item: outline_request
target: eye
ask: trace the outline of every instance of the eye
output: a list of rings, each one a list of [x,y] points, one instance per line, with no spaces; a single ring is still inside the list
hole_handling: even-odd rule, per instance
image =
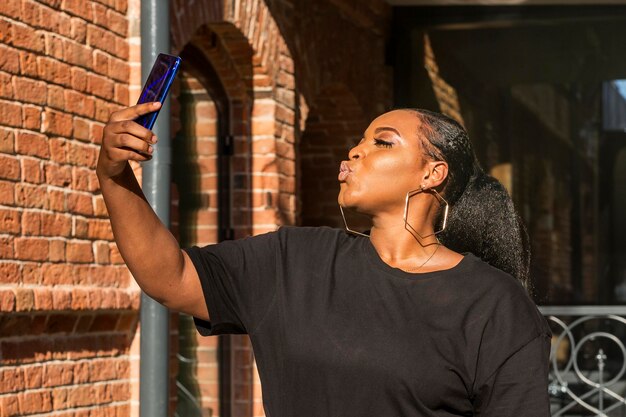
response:
[[[374,138],[375,144],[375,146],[387,148],[391,148],[393,145],[393,143],[379,139]]]

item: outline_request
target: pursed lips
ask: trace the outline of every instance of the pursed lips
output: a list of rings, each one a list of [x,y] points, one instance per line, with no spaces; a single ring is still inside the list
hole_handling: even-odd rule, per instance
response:
[[[340,171],[339,169],[338,179],[340,182],[344,182],[347,178],[353,171],[349,165],[347,161],[342,161],[340,165]]]

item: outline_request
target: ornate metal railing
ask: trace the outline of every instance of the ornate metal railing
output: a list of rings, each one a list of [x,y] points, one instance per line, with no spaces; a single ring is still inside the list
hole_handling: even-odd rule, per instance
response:
[[[626,306],[580,306],[570,307],[544,306],[539,309],[548,320],[553,331],[552,346],[550,358],[551,364],[549,390],[553,417],[595,416],[618,417],[626,417]]]

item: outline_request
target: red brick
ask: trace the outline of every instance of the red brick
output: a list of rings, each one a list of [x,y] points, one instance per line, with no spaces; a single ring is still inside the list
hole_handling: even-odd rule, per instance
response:
[[[0,400],[0,404],[3,411],[3,416],[16,416],[21,415],[19,407],[18,395],[9,395],[4,397]]]
[[[65,252],[66,254],[66,246],[65,241],[56,239],[50,241],[49,256],[48,260],[51,262],[66,262]]]
[[[14,153],[14,133],[12,129],[7,129],[0,127],[0,152],[7,153]]]
[[[47,85],[47,105],[52,108],[59,110],[65,110],[65,100],[64,91],[63,87],[58,86],[54,85]]]
[[[44,170],[45,168],[45,176],[47,184],[61,187],[67,187],[71,182],[71,167],[67,166],[61,166],[54,164],[46,164]]]
[[[4,0],[1,8],[0,9],[0,15],[3,15],[15,18],[19,18],[21,15],[21,4],[20,0]]]
[[[29,52],[23,51],[19,51],[19,61],[20,73],[23,75],[33,77],[38,77],[37,55]]]
[[[106,75],[109,73],[109,60],[113,59],[103,52],[98,50],[93,51],[92,66],[94,72],[104,75]]]
[[[66,246],[66,258],[68,262],[81,263],[90,263],[94,261],[92,246],[90,242],[68,242]]]
[[[92,145],[76,142],[70,142],[68,151],[67,156],[67,162],[71,164],[95,169],[97,160],[97,148]]]
[[[22,131],[17,134],[16,149],[17,153],[27,155],[35,156],[46,159],[50,158],[50,152],[48,144],[48,140],[45,135]]]
[[[95,104],[96,104],[95,119],[100,122],[106,123],[109,119],[110,115],[121,107],[100,99],[96,99]]]
[[[19,55],[18,51],[5,45],[0,44],[0,56],[4,57],[0,61],[0,70],[10,73],[14,74],[18,74],[20,70],[20,64]]]
[[[41,311],[49,311],[53,309],[53,300],[52,293],[53,295],[53,290],[49,288],[38,288],[34,290],[34,309]]]
[[[80,140],[89,142],[91,139],[91,129],[89,121],[87,120],[75,117],[73,119],[73,137]]]
[[[6,284],[11,283],[15,283],[19,282],[20,277],[21,273],[20,265],[16,263],[12,262],[0,262],[0,283]],[[2,292],[0,292],[0,303],[1,305],[4,301]],[[4,309],[0,309],[0,310],[5,311]]]
[[[1,371],[0,376],[0,393],[4,394],[23,390],[25,386],[24,375],[23,369],[19,367],[8,367]],[[6,416],[15,415],[10,413],[4,414],[3,412],[2,416]]]
[[[113,236],[110,225],[110,221],[106,220],[92,219],[88,221],[88,236],[90,239],[101,240],[113,240]]]
[[[109,67],[107,73],[109,77],[114,79],[125,83],[129,82],[130,74],[130,67],[127,61],[122,60],[111,56],[109,63]]]
[[[70,37],[77,42],[81,43],[85,43],[86,39],[87,29],[87,23],[83,19],[72,17],[70,27]]]
[[[49,248],[49,242],[47,239],[24,237],[26,238],[15,238],[15,255],[17,259],[24,260],[42,261],[47,259]]]
[[[101,264],[110,264],[110,248],[108,242],[98,242],[94,244],[95,255],[95,259],[96,263]]]
[[[15,188],[15,195],[17,203],[23,207],[34,208],[44,208],[46,205],[46,190],[44,187],[32,185],[28,184],[18,183]]]
[[[41,233],[41,213],[34,211],[24,211],[21,218],[22,222],[22,231],[23,235],[28,236],[39,236]]]
[[[0,208],[0,233],[19,234],[21,229],[21,212],[17,210],[11,209],[6,209]]]
[[[29,334],[33,334],[33,330],[32,325],[33,319],[31,316],[23,314],[14,314],[12,315],[0,315],[0,332],[4,337],[19,336],[24,334],[24,330],[28,329]]]
[[[69,141],[61,138],[50,138],[49,141],[51,155],[51,159],[56,162],[61,163],[67,163],[67,150]]]
[[[74,283],[71,272],[71,266],[65,263],[57,264],[46,263],[41,267],[42,277],[42,285],[68,285]],[[55,295],[53,291],[53,305],[56,310],[58,305],[67,305],[69,298],[64,299],[60,296]]]
[[[20,170],[20,164],[18,159],[12,156],[0,155],[0,178],[12,180],[19,180],[21,175]]]
[[[4,101],[0,101],[0,124],[9,126],[18,127],[22,127],[22,112],[21,105],[13,102]]]
[[[87,25],[87,45],[97,48],[101,50],[109,53],[115,56],[118,56],[123,59],[123,56],[118,55],[119,51],[117,50],[116,43],[116,37],[113,33],[99,27],[92,25]]]
[[[42,81],[31,80],[31,79],[20,77],[15,77],[14,82],[15,98],[20,101],[36,104],[45,104],[47,99],[46,94],[47,93],[46,84]]]
[[[74,167],[72,170],[72,189],[79,191],[96,191],[90,188],[90,182],[91,184],[90,177],[96,174],[92,170],[85,168]]]
[[[67,208],[71,213],[80,214],[84,215],[89,216],[93,215],[93,208],[92,199],[90,195],[75,193],[68,193],[66,197],[66,204]]]
[[[15,204],[15,184],[7,181],[0,181],[0,204],[11,205]]]
[[[93,19],[94,23],[106,29],[110,29],[108,27],[109,25],[107,19],[107,8],[100,4],[93,2]]]
[[[112,9],[107,10],[106,25],[104,25],[114,32],[123,37],[128,37],[128,22],[125,15],[117,12]]]
[[[0,239],[0,259],[12,259],[14,255],[13,247],[14,245],[14,238],[11,236],[2,236]]]
[[[63,388],[56,388],[52,390],[52,394],[53,410],[60,410],[65,409],[69,407],[68,400],[68,396],[71,389]],[[71,416],[76,416],[72,412]]]
[[[67,385],[71,384],[73,381],[73,372],[74,368],[71,363],[51,363],[44,365],[43,378],[43,385],[46,387],[53,387]]]
[[[39,27],[40,19],[40,4],[35,3],[31,0],[23,0],[21,17],[20,22],[21,22],[33,27]]]
[[[22,181],[37,184],[43,183],[43,171],[41,165],[41,161],[36,159],[25,158],[21,160],[22,168]]]
[[[25,284],[41,284],[41,276],[42,276],[41,272],[40,263],[36,262],[24,262],[22,268],[22,282]]]
[[[87,91],[87,73],[83,68],[74,67],[71,71],[71,78],[72,88],[75,90],[85,92]]]
[[[15,307],[15,293],[11,290],[5,289],[7,290],[0,290],[0,311],[5,312],[10,312],[14,311]],[[0,380],[0,384],[2,383]]]
[[[90,6],[90,3],[87,3],[82,0],[63,0],[61,7],[63,10],[71,14],[82,18],[89,21],[93,20],[93,10]]]
[[[38,32],[34,28],[21,24],[12,24],[12,35],[11,44],[19,48],[29,50],[40,53],[44,52],[45,39],[43,34]]]
[[[66,87],[71,87],[71,66],[69,65],[54,59],[46,57],[37,57],[37,65],[39,78],[55,84],[62,85]]]
[[[45,43],[46,55],[60,61],[65,62],[66,60],[66,49],[65,45],[66,43],[65,39],[55,34],[49,33],[45,33]]]
[[[62,313],[60,314],[50,314],[48,318],[46,329],[47,333],[70,333],[72,332],[77,321],[77,316],[74,314],[68,314]]]
[[[65,110],[69,113],[71,113],[90,118],[94,116],[95,110],[95,102],[93,98],[82,93],[71,90],[65,90],[65,99],[66,105]]]
[[[30,311],[34,306],[34,295],[32,289],[18,288],[15,291],[15,302],[16,300],[15,309],[17,311]]]
[[[65,61],[70,64],[79,66],[84,67],[90,67],[92,60],[92,50],[88,47],[79,43],[74,42],[70,41],[64,41],[65,53]]]
[[[129,90],[127,86],[128,85],[120,84],[115,84],[114,101],[122,105],[127,106],[129,103]]]
[[[52,109],[45,109],[43,116],[43,132],[64,137],[71,137],[73,127],[72,116],[68,114],[56,111]]]
[[[11,81],[13,77],[9,74],[0,72],[0,98],[10,99],[14,98],[13,86]]]
[[[27,414],[44,413],[52,410],[52,402],[51,391],[41,391],[27,391],[18,395],[18,400],[20,404],[20,409],[22,413]]]
[[[97,144],[101,144],[102,141],[103,131],[104,124],[95,122],[93,122],[92,121],[90,131],[91,129],[90,135],[92,142]]]
[[[70,292],[62,290],[56,289],[58,290],[53,291],[53,308],[56,310],[69,310],[71,306],[71,296]]]
[[[41,108],[29,105],[23,105],[23,127],[27,129],[34,130],[39,130],[41,127],[42,112]]]
[[[46,7],[40,7],[40,27],[41,27],[50,31],[61,34],[63,36],[69,36],[70,32],[70,18],[67,14],[60,13],[56,10]]]
[[[73,220],[74,221],[73,236],[79,238],[86,239],[88,236],[88,220],[83,218],[78,217],[74,217]]]
[[[43,236],[58,237],[69,237],[71,233],[71,227],[72,225],[71,216],[65,214],[49,213],[41,213],[41,232]]]
[[[63,212],[67,209],[66,204],[66,194],[64,191],[56,190],[50,190],[47,197],[48,201],[48,209],[55,211],[63,211]]]
[[[29,389],[36,389],[41,387],[42,382],[43,366],[39,365],[29,366],[23,369],[24,373],[25,387]]]
[[[87,75],[87,91],[91,94],[105,99],[106,100],[111,100],[114,95],[114,82],[107,78],[98,75],[92,74]]]

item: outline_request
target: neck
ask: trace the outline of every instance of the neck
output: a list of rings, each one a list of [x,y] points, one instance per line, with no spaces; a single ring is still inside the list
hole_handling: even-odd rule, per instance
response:
[[[414,261],[427,258],[432,255],[434,250],[438,247],[439,243],[434,233],[432,222],[426,211],[421,217],[419,214],[409,216],[408,225],[405,225],[402,212],[378,215],[373,218],[373,225],[370,232],[370,237],[372,244],[380,256],[385,260],[391,262],[401,262],[407,260]],[[417,221],[412,219],[422,219],[422,221]]]

